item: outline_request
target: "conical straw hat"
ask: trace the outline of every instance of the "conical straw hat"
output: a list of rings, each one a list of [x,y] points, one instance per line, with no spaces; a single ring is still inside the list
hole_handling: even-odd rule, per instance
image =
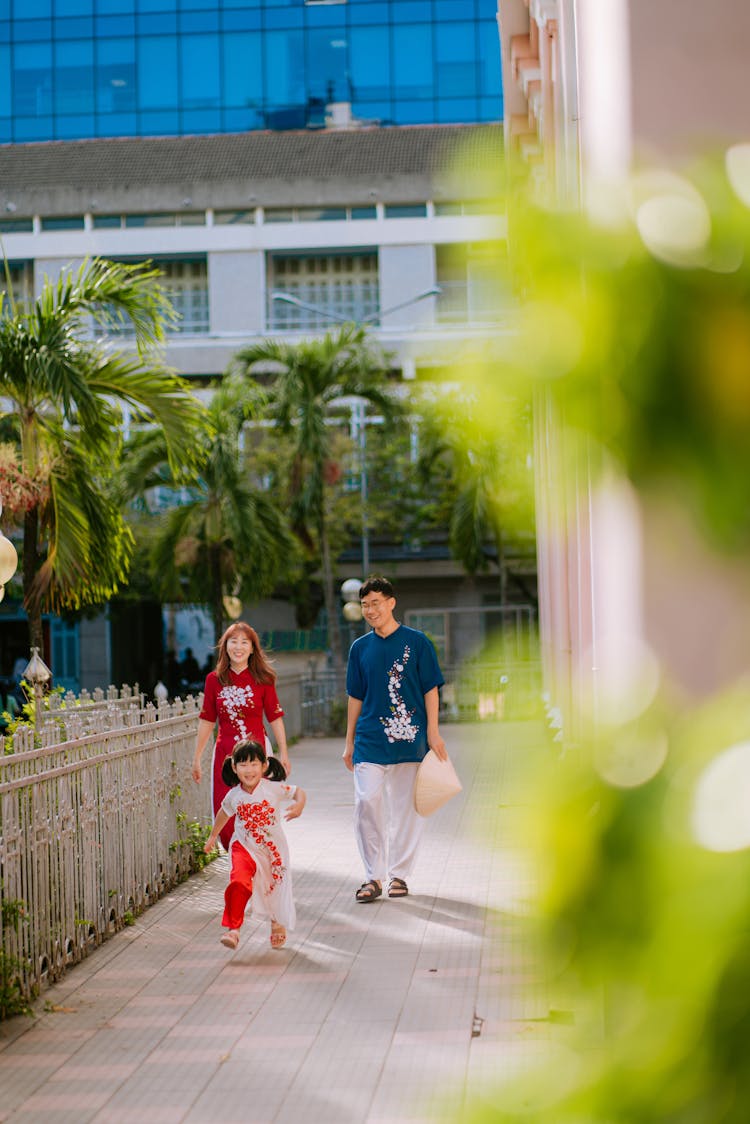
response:
[[[429,750],[417,769],[414,792],[414,806],[419,815],[426,817],[432,814],[463,789],[451,760],[441,761],[432,750]]]

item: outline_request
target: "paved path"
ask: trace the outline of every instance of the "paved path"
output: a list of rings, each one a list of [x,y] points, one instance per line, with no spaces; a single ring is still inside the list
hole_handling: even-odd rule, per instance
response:
[[[294,748],[292,777],[309,792],[305,815],[288,825],[299,923],[283,952],[270,950],[266,925],[248,921],[235,954],[219,945],[222,897],[227,875],[226,857],[172,892],[41,996],[33,1020],[18,1018],[0,1025],[0,1121],[54,1124],[178,1124],[286,1124],[382,1124],[470,1120],[472,1103],[491,1101],[492,1081],[525,1063],[544,1037],[542,993],[526,994],[530,960],[521,938],[523,906],[529,880],[506,841],[510,819],[519,812],[513,780],[520,755],[533,752],[541,733],[532,723],[445,727],[448,744],[466,790],[428,821],[409,897],[357,905],[353,892],[363,878],[353,837],[351,778],[340,762],[341,741],[307,739]]]

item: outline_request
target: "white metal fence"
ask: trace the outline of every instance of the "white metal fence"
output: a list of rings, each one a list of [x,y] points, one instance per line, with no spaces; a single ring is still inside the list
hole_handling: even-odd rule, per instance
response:
[[[126,689],[84,701],[84,705],[59,707],[44,715],[39,733],[23,727],[14,735],[12,751],[0,757],[0,1003],[2,1017],[15,996],[27,997],[64,972],[193,870],[211,816],[207,776],[199,787],[189,777],[199,710],[197,699],[144,707],[136,693]]]

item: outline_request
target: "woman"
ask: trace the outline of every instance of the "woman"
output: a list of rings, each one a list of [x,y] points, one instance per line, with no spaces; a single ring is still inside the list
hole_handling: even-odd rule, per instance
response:
[[[256,631],[244,622],[235,622],[226,629],[219,642],[216,668],[206,676],[203,707],[200,715],[192,771],[193,780],[198,784],[202,778],[201,757],[217,721],[218,735],[215,743],[212,768],[212,808],[215,817],[229,789],[221,776],[223,762],[238,741],[250,740],[265,744],[266,738],[263,720],[265,714],[275,738],[280,761],[288,776],[291,770],[288,754],[283,714],[275,689],[276,675],[263,652]],[[233,819],[223,827],[219,837],[224,847],[228,851],[234,828]]]

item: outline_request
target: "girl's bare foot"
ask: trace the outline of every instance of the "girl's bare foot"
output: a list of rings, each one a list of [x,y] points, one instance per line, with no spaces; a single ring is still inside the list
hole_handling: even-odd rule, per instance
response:
[[[221,944],[233,950],[238,947],[240,934],[238,930],[230,930],[221,937]]]
[[[284,945],[286,941],[286,932],[285,927],[276,921],[272,921],[271,926],[271,934],[270,939],[271,947],[275,949],[281,949]]]

